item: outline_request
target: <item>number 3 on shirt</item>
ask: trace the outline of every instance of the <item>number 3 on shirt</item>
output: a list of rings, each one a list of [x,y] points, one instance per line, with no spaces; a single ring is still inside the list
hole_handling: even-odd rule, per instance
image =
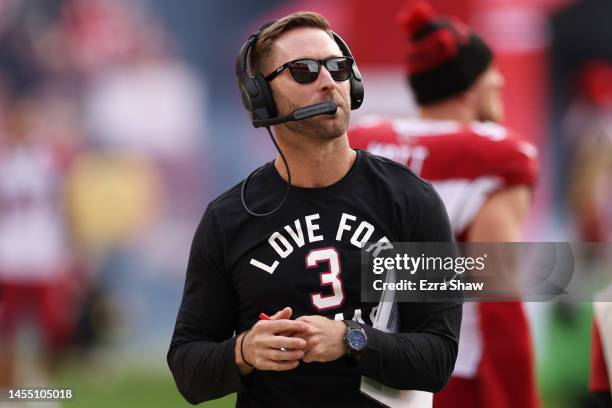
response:
[[[339,254],[336,249],[331,247],[313,250],[308,253],[306,257],[306,267],[310,269],[318,267],[320,263],[325,262],[329,264],[329,270],[320,272],[320,281],[321,285],[330,285],[332,289],[332,294],[328,295],[321,294],[321,292],[311,293],[311,303],[319,310],[323,310],[340,306],[343,302],[344,298],[343,289],[343,283],[339,276],[341,272]]]

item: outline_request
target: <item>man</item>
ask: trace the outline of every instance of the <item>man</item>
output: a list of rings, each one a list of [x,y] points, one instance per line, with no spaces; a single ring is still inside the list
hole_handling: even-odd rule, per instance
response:
[[[278,20],[254,35],[251,66],[261,85],[269,86],[278,117],[312,104],[330,101],[337,103],[337,113],[274,126],[276,139],[289,164],[290,178],[280,156],[253,172],[243,196],[239,184],[210,203],[195,234],[188,265],[185,288],[167,360],[180,392],[192,404],[238,392],[237,406],[246,407],[381,406],[359,393],[361,375],[395,388],[434,391],[441,389],[450,377],[456,356],[462,307],[457,303],[399,303],[400,332],[389,334],[371,327],[376,308],[360,300],[360,250],[368,242],[425,241],[453,241],[444,207],[432,187],[399,164],[349,147],[346,130],[351,106],[358,107],[352,83],[358,72],[332,33],[326,20],[316,13],[295,13]],[[245,210],[260,211],[276,207],[289,178],[292,185],[285,203],[269,216],[256,217]],[[261,312],[272,315],[271,319],[257,319]],[[349,333],[360,339],[360,345],[353,344]],[[260,111],[252,110],[253,119],[262,116]],[[248,85],[241,79],[243,93]],[[243,97],[257,97],[258,91]]]
[[[410,84],[421,110],[419,118],[392,120],[370,119],[349,132],[352,146],[386,156],[409,166],[416,173],[432,183],[445,203],[454,233],[458,240],[480,242],[511,242],[519,239],[521,226],[529,206],[531,189],[536,179],[535,147],[511,136],[508,130],[494,123],[502,121],[503,111],[500,95],[503,79],[493,63],[491,50],[476,34],[457,21],[436,16],[431,7],[424,3],[418,3],[400,15],[408,38],[407,66]],[[458,359],[453,376],[445,389],[434,397],[434,407],[537,407],[533,359],[527,320],[521,303],[465,303]]]

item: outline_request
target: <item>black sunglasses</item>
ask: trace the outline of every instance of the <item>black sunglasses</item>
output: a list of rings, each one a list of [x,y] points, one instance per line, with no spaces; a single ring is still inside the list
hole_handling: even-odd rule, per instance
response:
[[[271,81],[283,71],[288,68],[295,81],[301,84],[306,84],[314,82],[319,76],[321,65],[324,65],[335,81],[344,81],[350,78],[351,71],[351,67],[354,61],[351,57],[344,56],[340,57],[333,57],[322,60],[312,59],[299,59],[285,63],[270,74],[265,77],[266,81]]]

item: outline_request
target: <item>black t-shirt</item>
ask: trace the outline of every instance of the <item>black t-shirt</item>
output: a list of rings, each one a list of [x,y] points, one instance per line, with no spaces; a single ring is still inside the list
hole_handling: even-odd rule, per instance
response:
[[[167,359],[180,391],[189,402],[196,403],[238,391],[238,407],[270,407],[379,406],[359,393],[360,376],[365,375],[395,388],[437,391],[447,382],[455,363],[461,318],[461,306],[456,303],[398,303],[400,332],[394,335],[371,328],[374,304],[361,302],[360,251],[364,243],[385,240],[392,242],[452,242],[452,234],[443,204],[431,185],[414,175],[407,167],[358,149],[356,160],[348,173],[335,184],[321,188],[301,188],[292,186],[287,200],[280,210],[268,217],[252,217],[241,206],[240,183],[210,203],[198,227],[192,244],[183,297]],[[352,319],[362,322],[368,336],[368,347],[358,361],[346,357],[329,363],[301,363],[295,370],[280,372],[257,370],[247,377],[241,377],[234,362],[235,333],[240,333],[255,324],[261,311],[271,315],[287,306],[293,307],[293,318],[305,315],[320,315],[338,319]],[[286,185],[270,161],[260,168],[249,183],[246,196],[249,207],[261,213],[277,205]]]

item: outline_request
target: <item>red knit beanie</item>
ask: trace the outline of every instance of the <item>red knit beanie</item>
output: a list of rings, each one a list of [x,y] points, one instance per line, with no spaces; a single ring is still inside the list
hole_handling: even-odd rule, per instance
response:
[[[406,34],[407,44],[406,64],[409,82],[420,105],[428,105],[459,94],[468,89],[487,68],[492,60],[492,52],[482,39],[465,25],[453,18],[437,16],[431,6],[427,3],[422,1],[416,2],[411,1],[409,6],[404,9],[399,15],[399,20]]]

